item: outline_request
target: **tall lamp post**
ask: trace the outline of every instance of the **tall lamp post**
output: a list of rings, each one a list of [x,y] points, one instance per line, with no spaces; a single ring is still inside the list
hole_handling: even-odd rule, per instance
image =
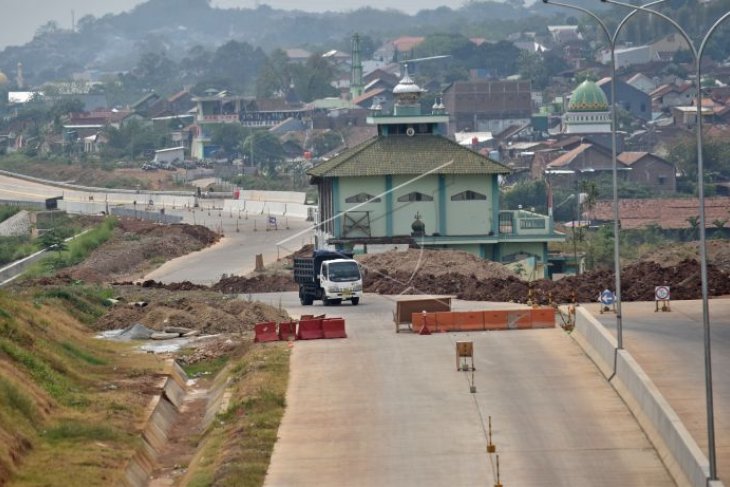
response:
[[[695,83],[697,88],[696,121],[697,154],[698,164],[698,178],[700,257],[702,300],[702,309],[704,340],[704,350],[708,448],[710,481],[717,480],[716,456],[712,380],[712,369],[708,290],[705,211],[704,182],[703,175],[704,171],[702,137],[702,109],[701,76],[701,62],[703,53],[709,39],[722,22],[730,16],[730,12],[726,12],[711,26],[702,39],[698,48],[683,28],[674,20],[666,15],[642,6],[636,6],[614,0],[600,0],[603,2],[637,10],[658,16],[673,25],[688,44],[693,55],[696,67],[696,78]]]
[[[639,11],[638,6],[622,19],[612,35],[603,19],[588,9],[578,6],[550,0],[543,0],[543,3],[580,11],[596,21],[607,37],[611,55],[611,112],[612,116],[611,131],[612,173],[614,221],[614,258],[616,323],[617,327],[617,349],[623,349],[622,307],[621,292],[620,240],[620,216],[618,196],[617,137],[617,119],[615,82],[616,76],[615,48],[617,39],[623,27],[633,15]],[[647,7],[660,3],[666,0],[656,0],[644,5]]]

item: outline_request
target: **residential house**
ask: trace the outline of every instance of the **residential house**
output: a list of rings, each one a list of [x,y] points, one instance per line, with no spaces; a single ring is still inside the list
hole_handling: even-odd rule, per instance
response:
[[[392,89],[388,90],[387,88],[382,87],[366,91],[360,96],[352,100],[353,105],[366,109],[376,108],[388,112],[392,110],[394,98],[393,100]]]
[[[647,122],[652,119],[652,108],[651,97],[645,92],[619,79],[616,79],[615,86],[617,104],[633,116]],[[612,104],[611,97],[611,77],[605,77],[596,83],[603,91],[607,98],[610,106]]]
[[[543,53],[548,50],[545,46],[533,40],[529,40],[525,41],[519,41],[513,42],[514,46],[521,50],[524,50],[534,54],[537,53]]]
[[[598,179],[612,175],[613,165],[611,151],[599,145],[583,143],[577,147],[554,159],[546,165],[545,173],[549,176],[552,183],[557,186],[568,187],[574,187],[576,181],[582,181]],[[617,167],[622,178],[626,179],[630,168],[624,163],[617,161]]]
[[[296,63],[303,64],[312,56],[312,53],[304,49],[298,48],[292,48],[284,50],[290,62]]]
[[[654,57],[663,60],[668,61],[672,60],[675,53],[682,50],[686,50],[689,51],[690,49],[685,40],[681,35],[672,33],[650,44],[649,46],[652,51]]]
[[[637,73],[628,79],[627,78],[626,83],[648,94],[655,90],[658,85],[658,81],[649,77],[642,73]]]
[[[291,102],[285,98],[256,99],[249,97],[234,95],[224,91],[217,94],[191,98],[196,105],[196,127],[191,146],[191,157],[201,160],[209,158],[221,148],[212,143],[212,134],[216,125],[224,123],[234,123],[253,128],[270,128],[290,118],[300,119],[306,115],[310,115],[311,111],[299,102]]]
[[[671,111],[675,126],[690,129],[694,127],[697,122],[697,106],[673,106]],[[714,114],[713,109],[708,107],[701,107],[701,112],[704,120],[710,122]]]
[[[390,90],[398,84],[399,78],[396,74],[384,68],[378,68],[363,75],[363,81],[366,86],[376,80],[378,80],[385,85],[390,87]],[[399,66],[394,64],[394,69],[399,69]]]
[[[451,84],[444,92],[443,102],[449,115],[449,129],[451,133],[464,131],[489,132],[500,132],[511,126],[523,126],[530,123],[532,112],[531,85],[530,81],[520,80],[489,81],[485,80],[477,81],[458,81]]]
[[[669,111],[672,107],[689,105],[694,97],[696,91],[691,83],[687,82],[683,82],[679,84],[674,83],[662,85],[650,93],[652,103],[656,109],[663,111]]]
[[[395,103],[393,114],[374,114],[367,120],[378,128],[376,136],[307,171],[319,192],[319,210],[318,237],[339,248],[354,249],[379,244],[416,243],[425,248],[446,248],[467,251],[482,257],[505,263],[528,257],[537,262],[538,275],[547,275],[547,241],[563,241],[563,236],[554,232],[552,220],[547,216],[524,210],[502,210],[499,205],[498,177],[510,173],[508,168],[445,137],[449,116],[439,109],[429,114],[421,113],[420,98],[423,92],[407,73],[394,89]]]
[[[574,41],[582,41],[583,37],[579,30],[579,26],[575,25],[554,25],[550,26],[547,26],[548,31],[552,37],[553,42],[559,45]]]
[[[668,193],[672,193],[676,192],[676,169],[673,164],[655,154],[647,152],[623,152],[617,156],[618,161],[631,169],[628,173],[628,180],[655,191]]]
[[[617,69],[639,64],[645,64],[658,59],[647,44],[643,46],[630,47],[615,49],[614,52],[615,60]],[[603,64],[610,64],[611,60],[611,54],[610,50],[602,50],[599,55],[600,62]]]

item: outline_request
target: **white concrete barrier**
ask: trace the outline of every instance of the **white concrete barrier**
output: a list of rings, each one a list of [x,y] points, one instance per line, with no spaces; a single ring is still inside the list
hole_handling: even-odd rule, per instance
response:
[[[267,202],[293,203],[304,204],[306,196],[306,193],[302,192],[284,191],[271,191],[249,190],[241,190],[240,193],[239,199]]]
[[[647,434],[665,464],[679,486],[707,487],[709,475],[709,462],[676,413],[640,366],[626,350],[616,351],[617,341],[586,309],[578,307],[576,311],[576,326],[573,336],[606,377],[612,377],[614,354],[616,354],[616,373],[611,382],[615,389],[625,402]],[[721,481],[709,483],[710,487],[724,487]]]

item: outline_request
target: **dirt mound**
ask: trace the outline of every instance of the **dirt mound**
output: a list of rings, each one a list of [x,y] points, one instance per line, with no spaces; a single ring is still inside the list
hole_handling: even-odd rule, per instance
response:
[[[250,332],[254,324],[264,321],[280,321],[289,319],[286,312],[258,302],[230,298],[214,292],[191,292],[136,286],[114,286],[115,292],[123,301],[113,307],[93,325],[94,329],[103,330],[125,328],[136,323],[140,323],[153,330],[162,330],[166,327],[175,326],[196,329],[208,334],[229,332],[238,333]],[[147,306],[141,307],[128,304],[142,301],[147,302]]]
[[[291,273],[278,273],[274,274],[262,274],[251,277],[232,276],[223,278],[212,286],[212,289],[227,294],[243,294],[294,291],[298,290],[298,286],[293,280]]]
[[[657,248],[645,253],[640,256],[639,260],[653,262],[666,267],[676,265],[685,260],[699,260],[699,242],[675,243]],[[708,262],[725,272],[730,273],[730,240],[707,240],[707,254]]]
[[[162,225],[130,219],[122,219],[114,230],[112,238],[92,252],[84,262],[65,271],[71,278],[91,282],[108,282],[118,280],[125,280],[139,276],[163,262],[206,247],[218,241],[218,235],[207,228],[202,226],[178,224],[174,225]]]
[[[478,279],[506,278],[513,277],[514,273],[501,264],[495,262],[484,260],[466,252],[449,250],[431,250],[409,249],[405,251],[391,251],[383,253],[362,255],[357,258],[362,264],[368,275],[376,274],[373,278],[377,279],[377,275],[398,275],[408,281],[411,274],[416,279],[426,276],[438,276],[449,274],[468,276],[473,276]]]
[[[500,279],[479,279],[474,274],[467,275],[448,273],[439,275],[421,274],[409,282],[410,274],[401,272],[386,273],[366,276],[365,287],[367,291],[382,294],[442,294],[453,295],[467,300],[516,302],[525,303],[529,300],[543,304],[554,302],[559,303],[596,301],[599,293],[604,289],[615,289],[614,272],[602,271],[567,277],[558,281],[540,280],[529,283],[512,276]],[[650,301],[654,299],[655,285],[670,285],[672,299],[699,299],[701,295],[700,266],[695,260],[684,260],[673,266],[663,267],[653,262],[643,262],[625,267],[622,271],[622,300],[627,301]],[[730,295],[730,275],[711,265],[708,270],[710,296]]]

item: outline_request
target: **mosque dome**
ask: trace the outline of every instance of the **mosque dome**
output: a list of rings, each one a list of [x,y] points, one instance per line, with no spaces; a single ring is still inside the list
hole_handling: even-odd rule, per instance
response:
[[[0,72],[0,86],[4,86],[4,85],[8,84],[9,81],[6,75],[2,72]]]
[[[568,107],[568,112],[602,112],[610,110],[607,98],[602,89],[593,81],[586,80],[576,88],[571,97]]]
[[[393,90],[393,94],[397,95],[402,94],[411,94],[416,93],[420,94],[424,91],[416,84],[410,76],[408,72],[408,68],[406,64],[405,73],[403,77]]]

